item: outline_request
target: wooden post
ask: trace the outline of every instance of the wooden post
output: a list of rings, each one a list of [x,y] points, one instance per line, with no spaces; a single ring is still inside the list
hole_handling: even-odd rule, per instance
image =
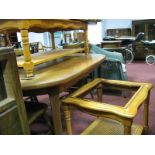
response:
[[[55,43],[54,36],[54,32],[51,32],[51,36],[52,44],[52,49],[55,49]]]
[[[147,133],[149,128],[148,122],[149,112],[149,103],[150,93],[149,91],[146,101],[144,103],[144,132]]]
[[[84,29],[85,35],[85,53],[88,54],[89,53],[88,40],[88,26],[87,24],[85,31]]]
[[[25,60],[23,67],[26,72],[26,77],[32,77],[34,74],[34,65],[31,59],[31,56],[29,44],[28,31],[29,30],[20,30],[21,34],[23,47],[24,53],[24,62]]]

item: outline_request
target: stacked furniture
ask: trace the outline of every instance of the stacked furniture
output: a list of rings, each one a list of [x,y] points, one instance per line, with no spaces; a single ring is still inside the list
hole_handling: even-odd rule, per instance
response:
[[[0,33],[8,33],[19,32],[21,33],[23,49],[24,51],[24,56],[25,57],[21,58],[20,63],[18,63],[18,67],[22,67],[25,71],[25,76],[29,78],[29,77],[33,77],[34,75],[35,66],[49,61],[75,53],[80,52],[84,50],[86,54],[89,52],[88,48],[87,31],[87,27],[88,21],[86,20],[73,20],[53,19],[43,19],[16,19],[2,19],[4,20],[0,20]],[[31,56],[29,40],[28,33],[31,32],[39,32],[37,33],[45,32],[49,32],[51,33],[52,41],[52,48],[55,49],[55,45],[54,40],[54,32],[59,31],[78,30],[76,29],[84,30],[85,34],[85,44],[84,49],[79,49],[73,50],[75,49],[63,51],[58,50],[58,51],[55,50],[55,53],[50,55],[46,56],[46,53],[40,61],[40,55],[38,59],[35,55],[35,58],[38,60],[34,60]],[[56,51],[57,55],[55,57]]]
[[[87,36],[88,34],[87,29],[87,25],[89,20],[72,20],[52,19],[44,20],[40,19],[30,20],[27,19],[23,20],[17,19],[15,20],[10,19],[6,20],[0,20],[0,33],[4,32],[8,33],[15,32],[21,32],[23,49],[24,49],[24,55],[17,58],[17,62],[19,69],[20,80],[23,93],[24,96],[35,96],[47,94],[49,95],[49,97],[51,108],[51,112],[53,121],[54,129],[55,134],[62,134],[61,112],[60,109],[61,105],[60,98],[60,94],[75,84],[80,80],[86,77],[92,72],[99,67],[99,66],[105,59],[104,55],[93,54],[89,53],[88,40]],[[55,49],[54,38],[54,32],[57,31],[74,30],[78,30],[76,29],[84,30],[85,34],[85,39],[84,48],[62,49]],[[35,53],[31,55],[30,50],[30,46],[28,36],[28,32],[47,32],[51,32],[52,40],[52,51],[45,52]]]

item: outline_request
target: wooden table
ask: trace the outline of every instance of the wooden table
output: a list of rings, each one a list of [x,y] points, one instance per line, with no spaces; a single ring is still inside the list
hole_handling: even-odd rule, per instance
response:
[[[73,85],[78,81],[86,76],[94,70],[104,61],[105,57],[104,55],[96,54],[89,54],[87,55],[78,53],[73,55],[68,56],[55,60],[54,61],[45,63],[37,67],[35,72],[36,74],[32,79],[26,80],[22,79],[23,76],[21,72],[20,74],[21,80],[21,84],[24,96],[35,95],[39,95],[48,94],[49,96],[51,106],[52,110],[53,119],[55,134],[62,134],[62,129],[61,118],[60,107],[59,94],[64,91],[68,88]]]

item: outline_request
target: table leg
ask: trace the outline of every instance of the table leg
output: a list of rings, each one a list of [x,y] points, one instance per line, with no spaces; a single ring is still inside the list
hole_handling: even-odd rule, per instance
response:
[[[61,118],[60,105],[59,94],[59,90],[56,88],[53,89],[48,93],[49,95],[50,102],[52,110],[53,121],[55,134],[57,135],[61,135],[62,133],[62,127]]]
[[[126,119],[123,121],[124,127],[124,134],[127,135],[131,135],[131,131],[132,121],[131,119]]]
[[[149,101],[150,97],[150,93],[149,91],[146,101],[144,103],[144,133],[147,134],[148,132],[149,126],[148,122],[149,124]]]
[[[22,39],[23,46],[24,52],[24,62],[23,67],[26,72],[26,77],[30,77],[34,76],[34,63],[32,62],[30,49],[29,45],[28,30],[20,30]]]

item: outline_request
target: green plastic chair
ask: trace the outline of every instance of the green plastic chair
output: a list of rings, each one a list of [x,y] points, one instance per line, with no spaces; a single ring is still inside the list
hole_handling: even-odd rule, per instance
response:
[[[128,79],[125,67],[125,63],[123,57],[124,56],[120,53],[116,52],[111,52],[107,50],[105,50],[95,45],[91,45],[91,49],[89,50],[93,53],[100,54],[102,54],[106,56],[106,60],[101,64],[101,70],[100,75],[101,77],[106,79],[121,80],[126,80],[124,81],[128,80]],[[99,76],[97,71],[94,72],[94,77],[98,77]]]

